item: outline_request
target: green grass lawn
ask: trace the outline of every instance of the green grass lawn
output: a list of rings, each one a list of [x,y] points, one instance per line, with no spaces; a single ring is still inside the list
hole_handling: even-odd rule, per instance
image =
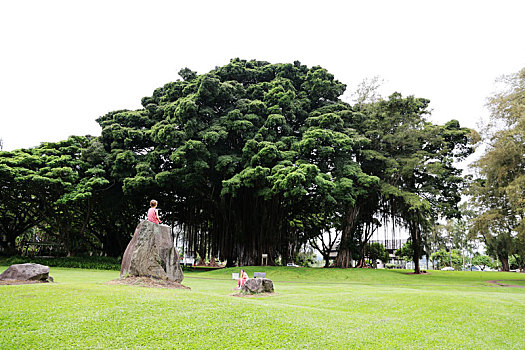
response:
[[[276,296],[243,298],[232,297],[236,283],[230,275],[240,269],[186,272],[183,284],[192,290],[160,289],[121,285],[106,285],[106,281],[118,278],[119,271],[111,271],[50,268],[56,283],[9,286],[0,286],[0,349],[55,349],[59,348],[142,349],[249,349],[254,348],[275,349],[525,349],[525,288],[511,288],[489,285],[487,280],[517,280],[506,284],[524,285],[525,275],[516,273],[433,271],[428,275],[409,275],[403,270],[335,269],[315,269],[276,267],[247,267],[250,276],[256,271],[264,272],[274,281]]]

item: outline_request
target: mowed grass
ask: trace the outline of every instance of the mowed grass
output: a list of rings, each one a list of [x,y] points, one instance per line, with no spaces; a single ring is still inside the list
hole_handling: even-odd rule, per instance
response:
[[[525,349],[525,288],[509,288],[487,284],[487,280],[506,280],[507,284],[524,285],[525,275],[516,273],[431,271],[429,275],[410,275],[401,270],[337,269],[316,269],[277,267],[247,267],[248,273],[263,272],[274,281],[276,296],[241,298],[232,296],[236,282],[231,279],[231,273],[240,269],[186,272],[183,284],[190,287],[191,291],[104,284],[119,277],[119,271],[109,271],[50,268],[56,283],[9,286],[0,286],[0,349],[93,349],[254,349],[510,349]]]

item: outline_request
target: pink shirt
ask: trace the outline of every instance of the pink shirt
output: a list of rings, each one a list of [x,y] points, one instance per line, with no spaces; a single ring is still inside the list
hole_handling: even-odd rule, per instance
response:
[[[147,217],[148,221],[155,222],[153,223],[159,224],[160,222],[160,221],[156,213],[156,209],[154,208],[149,208]]]

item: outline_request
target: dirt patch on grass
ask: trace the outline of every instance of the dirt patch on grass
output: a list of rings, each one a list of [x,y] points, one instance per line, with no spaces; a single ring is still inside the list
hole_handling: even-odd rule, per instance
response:
[[[525,281],[525,280],[493,280],[491,281],[486,281],[487,283],[494,284],[499,285],[497,286],[516,288],[525,288],[525,286],[519,285],[514,285],[507,283],[500,283],[503,282],[507,282],[518,281],[522,282]]]
[[[160,288],[181,289],[190,290],[192,289],[177,282],[147,277],[127,277],[125,278],[117,279],[106,282],[106,284],[115,285],[129,285],[146,287],[153,288]]]
[[[229,296],[236,297],[247,298],[251,298],[266,297],[279,295],[279,294],[274,292],[272,293],[268,293],[246,294],[239,292],[235,293],[229,294]]]
[[[403,274],[410,275],[430,275],[430,273],[426,271],[422,271],[418,274],[417,274],[413,272],[409,272]]]
[[[18,285],[27,284],[44,283],[49,283],[46,281],[39,281],[21,280],[0,280],[0,285]]]

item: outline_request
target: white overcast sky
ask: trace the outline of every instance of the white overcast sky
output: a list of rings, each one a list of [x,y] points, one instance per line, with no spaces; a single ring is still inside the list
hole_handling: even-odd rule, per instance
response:
[[[433,112],[431,120],[439,124],[457,118],[462,125],[475,128],[481,117],[486,116],[485,100],[494,90],[494,81],[498,76],[516,72],[525,66],[525,1],[421,1],[268,1],[71,1],[41,1],[5,0],[0,2],[0,137],[4,142],[4,150],[36,146],[45,141],[58,141],[72,135],[100,135],[100,128],[94,119],[112,110],[140,108],[140,98],[150,95],[154,89],[179,78],[177,72],[186,66],[203,74],[235,57],[264,60],[276,63],[299,61],[309,66],[321,65],[332,73],[351,90],[365,78],[380,76],[384,81],[382,94],[387,95],[395,91],[430,99]]]

